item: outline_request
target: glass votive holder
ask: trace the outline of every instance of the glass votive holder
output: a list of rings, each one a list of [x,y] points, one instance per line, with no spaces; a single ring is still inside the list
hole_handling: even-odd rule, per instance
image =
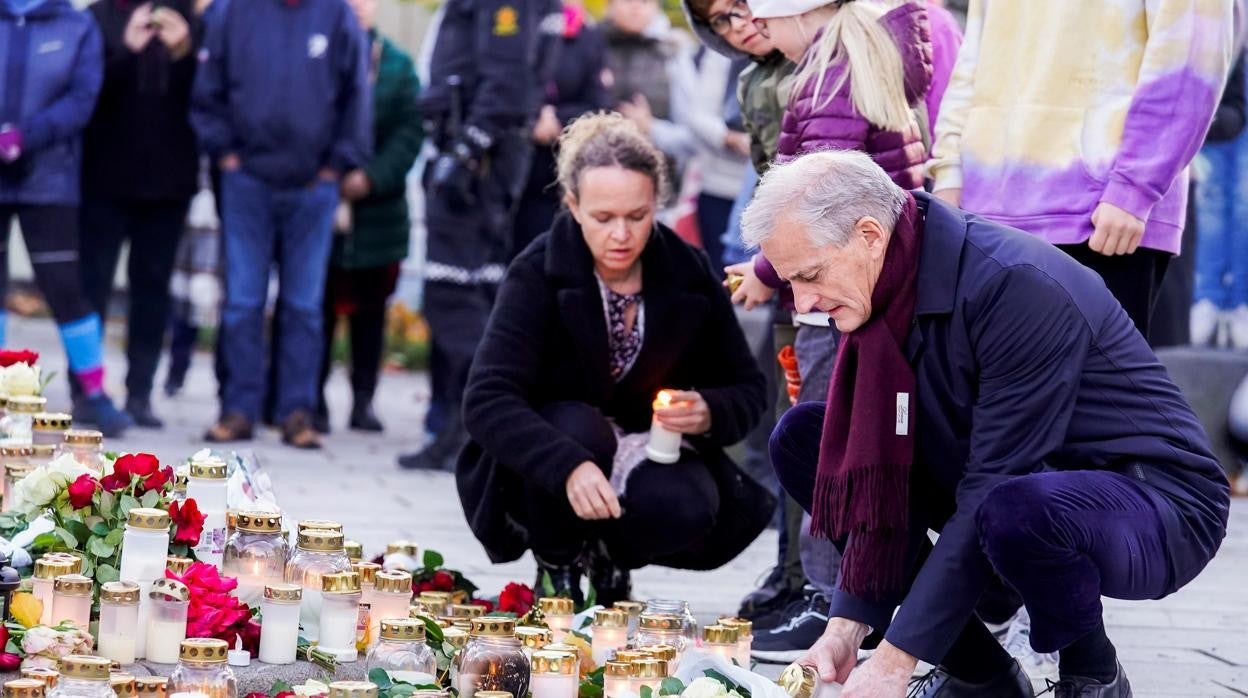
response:
[[[521,642],[523,651],[531,659],[533,653],[544,648],[552,642],[552,635],[549,629],[538,627],[523,626],[516,629],[516,637]]]
[[[7,681],[3,685],[3,698],[44,698],[46,687],[44,683],[36,679],[16,679]]]
[[[110,673],[110,685],[116,695],[117,698],[137,698],[137,691],[136,678],[131,674],[119,673]]]
[[[179,645],[179,659],[177,667],[170,674],[167,689],[170,695],[187,694],[201,694],[209,698],[237,698],[237,685],[235,676],[228,664],[228,644],[223,640],[208,638],[186,638]]]
[[[103,469],[103,435],[100,431],[88,429],[69,429],[63,433],[63,441],[58,448],[58,454],[70,454],[80,465],[100,473]]]
[[[237,598],[251,606],[259,605],[266,585],[283,582],[288,553],[286,540],[281,534],[282,517],[280,513],[247,511],[237,513],[235,530],[227,540],[223,554],[223,571],[226,575],[235,577],[239,582],[235,594]]]
[[[530,678],[530,663],[515,635],[515,619],[485,616],[472,620],[472,629],[468,643],[456,656],[456,686],[462,698],[471,698],[483,691],[504,690],[515,696],[527,696]]]
[[[146,677],[136,677],[136,686],[137,698],[167,698],[168,694],[168,677],[148,676]]]
[[[638,629],[638,621],[640,614],[645,610],[645,604],[637,601],[625,600],[627,601],[618,601],[613,604],[614,608],[621,610],[628,614],[629,619],[628,632],[628,637],[631,642],[636,636]]]
[[[21,678],[28,679],[34,679],[43,682],[45,688],[45,692],[55,687],[59,681],[60,677],[60,672],[55,669],[43,667],[29,667],[21,669]]]

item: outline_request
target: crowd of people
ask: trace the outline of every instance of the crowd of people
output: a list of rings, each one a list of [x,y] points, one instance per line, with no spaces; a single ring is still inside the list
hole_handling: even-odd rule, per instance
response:
[[[628,597],[630,570],[652,563],[709,570],[733,558],[782,510],[778,562],[739,611],[756,623],[755,656],[779,662],[806,656],[839,616],[882,632],[869,607],[847,608],[844,587],[888,586],[863,560],[886,564],[879,549],[844,558],[844,523],[829,523],[823,480],[830,427],[855,429],[848,412],[881,409],[852,394],[852,379],[912,382],[898,393],[896,434],[905,437],[914,379],[922,389],[914,408],[946,413],[932,428],[955,449],[969,423],[985,420],[966,374],[918,364],[925,339],[967,367],[996,357],[1021,385],[1041,374],[1060,384],[1100,379],[1050,373],[1085,332],[1018,367],[979,345],[1007,342],[997,326],[1026,311],[962,286],[1001,282],[990,270],[1035,262],[1057,281],[1018,281],[1036,294],[1082,293],[1074,307],[1117,342],[1078,353],[1131,364],[1164,404],[1173,387],[1146,369],[1147,346],[1213,342],[1248,347],[1248,275],[1245,244],[1243,12],[1236,0],[1064,0],[1046,3],[918,0],[683,0],[670,16],[658,0],[609,0],[600,21],[574,0],[445,0],[437,12],[420,66],[377,29],[377,0],[98,0],[83,12],[64,0],[0,0],[0,223],[18,218],[39,287],[62,333],[78,420],[114,435],[131,426],[160,427],[150,395],[169,328],[176,348],[166,389],[177,390],[193,328],[170,295],[177,260],[195,257],[194,196],[211,190],[220,230],[212,247],[224,289],[215,347],[221,413],[204,437],[215,444],[251,439],[259,423],[275,424],[291,447],[319,448],[330,424],[324,393],[339,316],[350,326],[351,429],[383,431],[372,405],[380,374],[387,308],[409,248],[408,176],[425,148],[423,313],[430,330],[431,397],[424,421],[426,447],[398,458],[400,468],[456,472],[469,523],[495,561],[531,552],[559,591],[577,595],[586,575],[602,600]],[[1071,626],[1036,642],[1027,609],[1053,607],[1005,557],[992,559],[1000,574],[959,597],[1030,671],[1057,661],[1095,695],[1125,695],[1099,634],[1069,652]],[[912,611],[895,639],[949,666],[923,695],[1014,695],[1018,672],[1004,678],[977,635],[960,658],[955,616],[942,633]],[[125,409],[105,395],[100,343],[120,252],[130,242]],[[1014,227],[1049,244],[1034,248],[1007,234],[970,269],[936,268],[943,291],[925,280],[917,249],[876,248],[924,240],[947,257]],[[861,332],[882,289],[908,300],[910,339]],[[678,462],[659,465],[645,447],[651,415],[683,440]],[[1183,443],[1203,484],[1207,448],[1179,415],[1157,438]],[[765,309],[774,327],[751,347],[732,308]],[[947,324],[920,318],[952,311],[987,322],[965,347]],[[814,244],[773,241],[784,220],[805,220]],[[952,542],[932,554],[954,571],[972,563]],[[933,515],[971,545],[968,513]],[[1090,454],[1099,468],[1119,455],[1154,453],[1123,444]],[[1174,579],[1115,589],[1121,594],[1170,593]],[[898,370],[864,377],[858,354]],[[996,445],[1044,461],[1037,442]],[[741,468],[724,451],[744,439],[752,445]],[[778,473],[782,487],[770,491],[746,473]],[[931,220],[961,208],[973,223]],[[1216,549],[1216,526],[1202,532],[1205,553]],[[826,151],[858,153],[843,162],[814,157]],[[927,581],[923,594],[939,596],[948,580]],[[1075,310],[1047,307],[1055,324]],[[980,482],[973,506],[993,501]],[[1127,411],[1153,409],[1120,395]],[[958,224],[976,234],[942,238]]]

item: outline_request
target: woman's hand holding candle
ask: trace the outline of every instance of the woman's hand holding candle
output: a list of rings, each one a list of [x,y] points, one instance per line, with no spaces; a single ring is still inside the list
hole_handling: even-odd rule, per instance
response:
[[[710,409],[704,398],[697,391],[670,391],[670,406],[655,409],[654,414],[661,425],[668,430],[689,435],[700,435],[710,431],[712,423]]]
[[[567,479],[565,488],[569,501],[578,517],[584,520],[600,520],[620,517],[622,513],[618,498],[608,479],[597,465],[587,460],[578,466]]]

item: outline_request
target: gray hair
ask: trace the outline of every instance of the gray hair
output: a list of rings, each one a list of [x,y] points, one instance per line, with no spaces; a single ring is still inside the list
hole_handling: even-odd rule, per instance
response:
[[[816,247],[845,245],[857,221],[870,216],[891,232],[906,200],[906,191],[894,183],[886,172],[867,155],[859,151],[827,150],[807,154],[785,164],[774,164],[764,175],[742,217],[742,236],[748,247],[755,248],[768,239],[781,220],[802,226]]]

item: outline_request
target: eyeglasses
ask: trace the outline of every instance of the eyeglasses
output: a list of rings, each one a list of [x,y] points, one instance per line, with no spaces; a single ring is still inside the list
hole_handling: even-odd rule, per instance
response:
[[[767,19],[763,18],[754,18],[752,21],[753,25],[760,35],[767,39],[771,38],[768,27]]]
[[[734,27],[734,20],[741,20],[748,23],[750,17],[750,13],[747,0],[734,0],[732,7],[729,11],[717,14],[709,18],[708,24],[712,31],[719,35],[724,35],[731,31]]]

